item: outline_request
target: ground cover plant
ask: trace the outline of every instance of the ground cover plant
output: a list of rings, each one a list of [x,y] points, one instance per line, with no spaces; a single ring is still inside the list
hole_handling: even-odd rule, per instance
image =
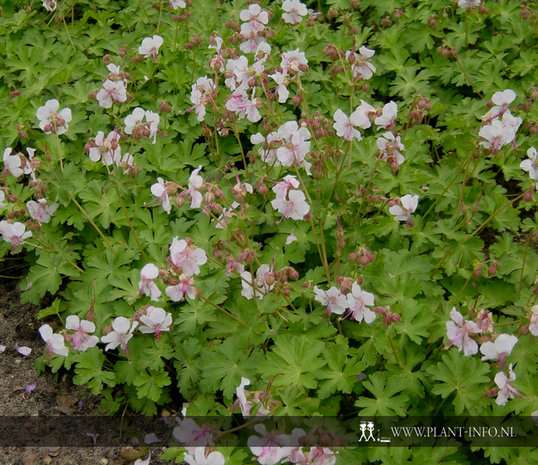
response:
[[[102,395],[102,408],[111,415],[128,409],[147,415],[185,408],[187,415],[370,416],[529,416],[538,410],[535,339],[538,335],[536,198],[537,162],[536,14],[530,1],[345,1],[223,2],[206,0],[165,2],[64,0],[4,5],[0,22],[4,81],[0,88],[3,162],[0,192],[0,255],[22,254],[28,265],[23,301],[37,303],[50,296],[53,303],[39,311],[44,349],[37,370],[73,371],[75,381]],[[262,464],[402,463],[531,463],[534,451],[528,448],[284,448],[269,434],[246,448],[171,448],[165,457],[193,464],[242,464],[254,457]]]

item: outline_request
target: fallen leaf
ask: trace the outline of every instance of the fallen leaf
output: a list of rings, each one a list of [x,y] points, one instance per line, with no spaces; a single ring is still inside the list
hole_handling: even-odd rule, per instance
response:
[[[56,395],[56,400],[58,407],[64,409],[68,409],[74,406],[76,403],[78,399],[76,397],[68,395]]]
[[[23,456],[21,461],[22,465],[33,465],[35,461],[39,455],[38,453],[28,453]]]

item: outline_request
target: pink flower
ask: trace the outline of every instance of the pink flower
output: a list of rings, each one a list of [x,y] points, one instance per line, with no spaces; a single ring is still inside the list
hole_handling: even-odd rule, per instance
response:
[[[4,204],[5,196],[4,192],[0,190],[0,208],[4,208],[8,205],[5,203]]]
[[[490,149],[492,153],[497,153],[501,147],[510,143],[514,140],[517,131],[511,126],[504,126],[500,120],[496,119],[489,124],[482,127],[479,132],[479,136],[485,139],[479,143],[488,149]]]
[[[354,281],[351,292],[347,294],[347,301],[349,308],[348,312],[355,321],[361,322],[363,319],[368,324],[372,323],[376,318],[376,314],[368,308],[374,305],[374,295],[361,289],[360,285]]]
[[[288,175],[283,178],[283,181],[274,183],[277,184],[271,190],[277,195],[275,196],[285,198],[290,190],[297,189],[299,188],[300,184],[295,175]]]
[[[158,177],[157,182],[151,186],[151,193],[156,197],[158,201],[161,205],[166,213],[169,214],[171,210],[171,205],[165,183],[162,178]]]
[[[518,341],[518,339],[516,336],[505,334],[500,334],[494,342],[489,341],[482,344],[479,351],[483,354],[482,361],[491,360],[496,360],[504,364],[505,358],[511,354],[513,348]]]
[[[194,286],[194,279],[184,274],[182,274],[179,279],[179,283],[174,286],[168,286],[165,290],[166,295],[173,301],[176,302],[182,301],[186,295],[192,299],[196,299],[198,291]]]
[[[308,61],[305,56],[304,52],[300,52],[298,48],[294,50],[282,53],[282,58],[280,66],[284,74],[294,74],[298,73],[301,74],[308,69]]]
[[[181,268],[183,273],[188,276],[196,275],[200,273],[199,265],[204,265],[207,261],[207,256],[204,250],[200,248],[197,248],[185,240],[178,240],[178,237],[175,237],[170,248],[170,261],[176,268]]]
[[[446,322],[447,336],[450,341],[447,349],[453,345],[457,347],[460,352],[463,348],[464,356],[475,355],[478,351],[478,343],[471,338],[470,334],[479,333],[480,331],[477,325],[473,322],[468,320],[464,322],[463,317],[460,312],[457,311],[454,306],[450,312],[450,316],[453,321]]]
[[[19,222],[12,223],[2,220],[0,223],[0,234],[2,234],[4,240],[12,245],[12,248],[15,248],[21,245],[24,240],[32,236],[32,231],[25,231],[25,225]]]
[[[502,406],[506,405],[508,399],[513,398],[516,396],[522,397],[521,393],[511,386],[511,382],[513,382],[516,378],[516,376],[512,369],[513,365],[511,363],[509,366],[509,374],[508,378],[504,372],[500,372],[496,374],[494,380],[499,389],[498,396],[496,400],[496,404]]]
[[[458,0],[458,6],[465,9],[473,9],[477,7],[481,4],[481,0]]]
[[[245,90],[241,88],[237,88],[230,96],[226,102],[226,109],[235,113],[236,113],[239,119],[247,118],[250,122],[257,122],[262,118],[257,108],[258,100],[254,98],[249,99],[249,98]]]
[[[248,22],[250,26],[255,33],[262,32],[269,20],[269,16],[268,11],[262,9],[259,4],[255,3],[250,4],[247,10],[242,10],[239,15],[241,21]]]
[[[139,320],[143,324],[138,329],[143,333],[154,333],[156,338],[159,338],[161,332],[168,332],[172,323],[172,315],[161,308],[157,307],[149,306],[146,311],[145,315],[140,316]]]
[[[306,6],[298,0],[283,0],[282,8],[285,13],[282,14],[282,18],[284,21],[286,23],[294,25],[302,21],[302,17],[307,15],[308,11]]]
[[[310,206],[307,204],[305,196],[303,192],[299,190],[292,190],[288,192],[288,198],[278,197],[271,201],[273,208],[282,214],[282,219],[290,218],[294,220],[303,220],[305,216],[310,210]]]
[[[104,108],[110,108],[112,105],[112,103],[121,103],[127,101],[127,91],[124,83],[122,80],[112,81],[107,78],[103,84],[103,88],[97,93],[96,98],[100,106]]]
[[[337,288],[333,286],[328,291],[324,291],[315,286],[314,289],[315,296],[315,300],[327,307],[326,314],[328,316],[332,313],[340,315],[344,313],[345,310],[349,308],[349,302],[345,295]]]
[[[252,436],[248,438],[247,443],[252,453],[257,457],[256,461],[261,465],[275,465],[288,456],[291,448],[287,447],[281,447],[288,439],[287,435],[284,435],[278,432],[267,432],[264,424],[258,424],[253,427],[255,431],[262,436]]]
[[[160,47],[163,43],[163,38],[158,35],[153,35],[153,37],[148,37],[144,38],[141,45],[138,50],[138,53],[146,58],[149,57],[156,58],[158,51]]]
[[[159,270],[153,263],[147,263],[142,269],[140,273],[139,290],[140,295],[144,294],[150,297],[152,301],[157,301],[160,296],[161,296],[161,292],[153,281],[159,276]]]
[[[87,320],[80,320],[78,316],[74,315],[69,315],[66,319],[66,330],[71,330],[76,332],[74,334],[69,336],[73,347],[74,348],[81,351],[85,351],[90,348],[96,346],[100,339],[96,336],[89,336],[89,333],[95,332],[95,324]]]
[[[287,236],[285,244],[288,245],[298,240],[297,239],[297,238],[293,232],[292,232]]]
[[[36,113],[36,117],[40,120],[39,127],[47,134],[52,132],[60,135],[64,133],[68,130],[68,124],[72,118],[71,110],[69,108],[65,108],[58,112],[59,106],[59,102],[55,99],[47,101],[44,106],[39,107]]]
[[[408,221],[409,223],[411,213],[415,211],[418,205],[419,196],[407,194],[400,199],[401,205],[394,205],[389,208],[389,213],[393,215],[396,221]]]
[[[64,337],[59,334],[54,334],[52,329],[49,325],[45,324],[39,328],[39,332],[42,338],[47,344],[46,352],[49,356],[53,353],[63,356],[67,356],[69,352],[67,348],[64,344]]]
[[[365,118],[369,122],[363,113],[357,111],[353,112],[349,117],[341,110],[339,109],[334,113],[333,118],[335,121],[333,127],[336,131],[338,137],[341,137],[350,142],[354,137],[358,140],[362,139],[360,132],[354,127],[362,127],[365,123]]]
[[[31,218],[41,223],[47,223],[50,221],[51,217],[58,208],[58,204],[54,203],[48,204],[46,199],[42,198],[37,201],[37,202],[32,200],[27,202],[27,208]]]

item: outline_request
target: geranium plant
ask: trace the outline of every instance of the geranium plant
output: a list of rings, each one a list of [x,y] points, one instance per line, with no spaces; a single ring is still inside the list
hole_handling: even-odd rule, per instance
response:
[[[22,301],[38,304],[48,295],[53,303],[39,312],[44,350],[37,369],[71,370],[76,382],[103,396],[102,406],[109,414],[127,408],[145,415],[157,415],[165,407],[179,412],[188,403],[187,415],[406,416],[477,416],[530,415],[538,410],[535,376],[537,295],[536,174],[537,89],[533,69],[536,16],[529,6],[520,2],[376,1],[160,1],[155,3],[67,0],[4,7],[0,27],[5,76],[1,90],[3,167],[0,190],[0,254],[23,254],[28,266]],[[427,459],[424,450],[390,449],[285,448],[269,431],[249,440],[249,449],[172,448],[165,455],[190,464],[239,464],[253,456],[261,463],[325,464]],[[459,464],[477,455],[492,462],[528,463],[530,449],[487,448],[479,452],[461,449],[433,453],[437,464],[445,457]]]

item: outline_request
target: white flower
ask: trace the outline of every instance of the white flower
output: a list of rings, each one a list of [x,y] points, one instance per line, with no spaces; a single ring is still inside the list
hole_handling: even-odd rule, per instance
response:
[[[382,114],[375,119],[375,124],[380,128],[389,129],[394,126],[394,124],[398,109],[398,107],[396,103],[392,101],[388,102],[390,103],[385,104],[382,110]]]
[[[151,451],[148,456],[146,460],[138,459],[136,460],[133,465],[150,465],[151,453]],[[146,444],[148,444],[147,441]],[[152,434],[154,434],[153,432]]]
[[[48,11],[53,11],[56,9],[57,5],[57,4],[56,0],[43,0],[42,3],[43,7]]]
[[[401,153],[405,148],[405,147],[401,142],[400,136],[395,136],[391,131],[386,132],[376,140],[377,147],[381,152],[383,160],[390,164],[392,168],[396,169],[406,160]]]
[[[156,183],[151,186],[151,193],[156,197],[163,208],[168,215],[171,210],[171,205],[168,194],[166,189],[166,185],[163,179],[159,177]]]
[[[374,295],[361,289],[360,285],[354,281],[351,292],[347,294],[347,300],[349,307],[349,312],[353,320],[360,322],[363,320],[368,324],[372,323],[376,319],[376,314],[367,307],[374,306]]]
[[[73,347],[74,348],[81,351],[85,351],[90,348],[96,346],[100,339],[96,336],[90,336],[87,334],[95,332],[95,325],[93,322],[86,320],[80,320],[78,316],[74,315],[69,315],[66,319],[66,329],[75,331],[75,333],[70,336]]]
[[[0,190],[0,208],[4,208],[8,205],[5,203],[4,204],[5,196],[4,192]]]
[[[138,328],[143,333],[154,333],[156,338],[160,337],[160,333],[169,331],[172,323],[172,315],[161,308],[157,307],[149,306],[146,311],[146,315],[142,315],[139,319],[143,325]]]
[[[145,57],[151,57],[156,58],[158,51],[160,47],[163,43],[163,38],[158,35],[153,35],[153,37],[148,37],[144,38],[141,45],[138,50],[139,54]]]
[[[188,276],[196,275],[200,273],[199,265],[204,265],[207,261],[207,256],[204,250],[200,248],[198,248],[191,244],[189,245],[186,240],[178,240],[177,235],[173,240],[173,241],[170,247],[170,261],[176,268],[181,268],[183,273]]]
[[[327,307],[326,314],[329,315],[332,313],[340,315],[343,314],[346,309],[349,308],[349,302],[345,295],[337,288],[333,286],[328,291],[324,291],[315,286],[314,289],[315,296],[315,300]]]
[[[27,202],[27,208],[29,213],[32,218],[40,223],[47,223],[50,221],[51,217],[58,207],[58,204],[56,203],[47,204],[47,200],[42,198],[37,201],[37,202],[32,200]]]
[[[99,131],[95,137],[91,139],[88,144],[90,147],[88,151],[89,158],[94,162],[101,160],[105,166],[110,166],[117,160],[121,158],[121,148],[119,144],[120,136],[119,132],[115,131],[111,131],[105,139],[103,131]]]
[[[252,405],[246,398],[244,387],[251,384],[250,380],[242,376],[240,384],[236,389],[236,394],[238,399],[242,414],[245,417],[249,416]]]
[[[188,190],[184,192],[187,192],[191,199],[191,208],[200,208],[203,198],[200,190],[203,185],[203,178],[199,174],[203,166],[199,165],[198,168],[192,171],[188,183]]]
[[[39,107],[36,113],[36,117],[40,120],[39,127],[47,134],[52,132],[60,135],[64,133],[68,130],[68,124],[72,118],[71,110],[69,108],[65,108],[58,112],[59,106],[59,102],[55,99],[47,101],[44,106]]]
[[[114,319],[112,323],[112,331],[106,335],[101,337],[101,342],[108,343],[105,348],[105,351],[116,348],[120,344],[123,351],[127,351],[127,343],[132,338],[133,334],[132,334],[138,325],[137,321],[130,322],[132,321],[129,319],[121,316]]]
[[[362,79],[367,80],[371,78],[376,70],[375,66],[368,61],[375,53],[375,51],[367,48],[364,46],[359,47],[359,54],[351,51],[346,51],[346,60],[349,64],[349,60],[353,59],[353,63],[351,65],[351,70],[355,79]]]
[[[283,0],[282,8],[285,13],[282,14],[282,18],[284,21],[286,23],[295,25],[302,21],[302,17],[307,15],[308,11],[306,6],[298,0]]]
[[[17,178],[23,174],[29,174],[35,180],[34,170],[30,162],[31,162],[35,152],[35,149],[31,148],[27,148],[26,150],[28,154],[28,160],[24,155],[20,153],[12,154],[12,149],[8,146],[3,153],[3,160],[5,167],[13,176]]]
[[[250,300],[255,296],[260,300],[273,289],[275,283],[267,283],[267,278],[271,273],[270,267],[266,264],[262,264],[256,272],[256,279],[253,280],[251,273],[247,271],[240,272],[240,275],[242,279],[242,288],[241,295]]]
[[[20,354],[24,356],[28,356],[31,354],[32,350],[30,347],[24,346],[18,346],[17,344],[16,349],[16,351]],[[51,330],[52,332],[52,329]]]
[[[170,0],[169,4],[169,8],[172,9],[186,8],[186,2],[183,0]]]
[[[48,324],[44,324],[39,328],[39,332],[42,338],[47,344],[47,352],[49,355],[52,353],[63,356],[67,356],[69,351],[68,350],[64,343],[64,337],[59,334],[53,334],[53,330]]]
[[[516,389],[511,386],[511,382],[513,382],[516,378],[516,376],[512,369],[513,365],[511,363],[509,366],[509,374],[508,378],[504,372],[500,372],[496,374],[494,380],[499,389],[498,396],[496,400],[496,404],[501,406],[506,405],[508,399],[513,398],[517,395],[518,396],[522,395]]]
[[[400,199],[401,205],[394,205],[389,208],[389,213],[393,215],[395,220],[400,221],[407,221],[410,216],[416,209],[418,205],[419,196],[407,194]]]
[[[516,336],[505,334],[500,334],[494,342],[489,341],[482,344],[479,351],[483,354],[482,361],[491,360],[497,360],[501,361],[511,354],[513,348],[518,341],[518,339]]]
[[[158,131],[158,126],[160,119],[159,114],[149,111],[145,111],[142,107],[138,107],[133,110],[133,112],[124,119],[125,125],[124,132],[127,134],[132,134],[138,139],[144,136],[154,140],[151,141],[156,144],[156,135]],[[143,121],[145,117],[146,122]]]
[[[537,151],[535,147],[530,147],[527,152],[528,159],[523,160],[520,164],[520,168],[529,174],[530,179],[534,180],[538,180],[538,168]]]
[[[531,312],[529,327],[529,331],[533,336],[537,336],[538,338],[538,305],[534,305],[531,310],[532,314]]]
[[[278,96],[278,103],[285,103],[289,97],[289,92],[286,86],[288,80],[286,74],[277,71],[273,74],[270,74],[269,77],[274,80],[277,85],[275,91]]]
[[[112,81],[107,78],[103,84],[103,88],[97,93],[96,98],[100,106],[104,108],[110,108],[112,105],[112,103],[121,103],[127,101],[127,91],[124,83],[122,80]]]
[[[214,451],[206,455],[206,447],[195,447],[193,455],[185,453],[184,460],[189,465],[225,465],[225,459],[221,452]]]
[[[480,5],[481,4],[481,0],[458,0],[458,6],[462,8],[468,9],[472,9]]]
[[[12,223],[2,220],[0,223],[0,234],[2,234],[4,240],[12,245],[12,248],[16,248],[26,239],[32,236],[32,231],[25,231],[25,225],[19,222]]]
[[[200,122],[204,120],[206,112],[206,105],[210,103],[214,96],[214,91],[215,87],[214,82],[205,76],[204,76],[197,79],[196,83],[192,85],[190,100],[194,105],[197,116],[197,120]]]
[[[358,140],[362,139],[360,132],[354,127],[361,127],[366,124],[365,119],[367,119],[363,113],[357,111],[353,112],[349,117],[341,110],[339,109],[334,113],[333,118],[335,121],[333,127],[336,131],[338,137],[341,137],[350,142],[354,137]]]
[[[157,301],[161,294],[161,292],[153,281],[159,276],[159,269],[152,263],[147,263],[142,269],[140,273],[139,290],[140,295],[144,294],[150,297],[152,301]]]

